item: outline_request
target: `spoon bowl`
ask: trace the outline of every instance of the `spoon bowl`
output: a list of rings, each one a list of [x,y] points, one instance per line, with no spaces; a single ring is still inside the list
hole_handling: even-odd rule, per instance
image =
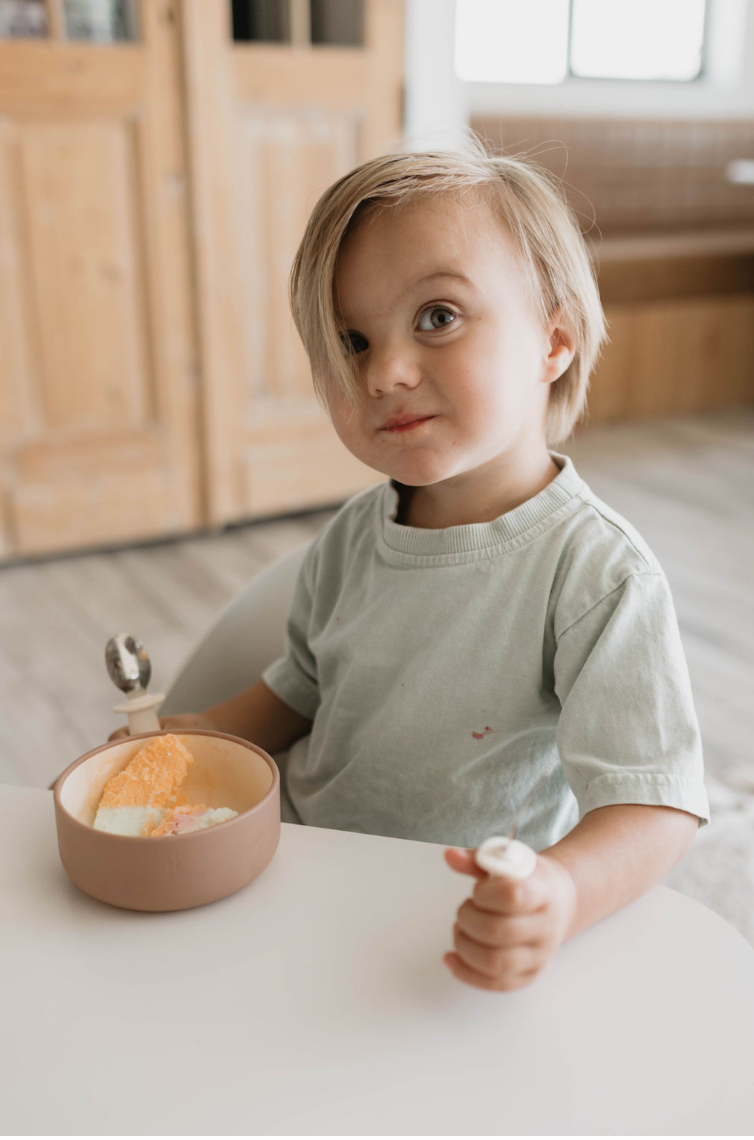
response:
[[[118,689],[126,694],[141,689],[146,691],[151,675],[151,661],[141,641],[129,634],[121,633],[109,639],[106,646],[105,657],[108,674]]]

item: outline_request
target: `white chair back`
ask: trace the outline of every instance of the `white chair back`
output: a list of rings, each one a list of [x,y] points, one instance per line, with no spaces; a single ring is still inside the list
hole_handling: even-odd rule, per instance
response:
[[[263,670],[283,653],[285,628],[297,577],[305,554],[310,544],[306,543],[265,568],[244,590],[231,601],[182,667],[158,712],[161,717],[186,712],[200,712],[239,693],[259,679]]]

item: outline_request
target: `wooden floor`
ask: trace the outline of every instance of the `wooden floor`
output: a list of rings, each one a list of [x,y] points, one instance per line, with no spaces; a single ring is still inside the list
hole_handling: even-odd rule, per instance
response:
[[[637,527],[662,562],[673,592],[703,736],[713,823],[701,831],[689,854],[664,882],[699,899],[728,919],[754,946],[754,444],[754,407],[726,413],[582,430],[564,447],[593,491]],[[0,782],[43,788],[78,755],[104,741],[122,719],[109,711],[119,696],[105,672],[104,645],[115,632],[131,632],[145,643],[154,665],[150,689],[166,691],[185,657],[227,601],[267,564],[320,531],[331,510],[161,543],[0,567]]]

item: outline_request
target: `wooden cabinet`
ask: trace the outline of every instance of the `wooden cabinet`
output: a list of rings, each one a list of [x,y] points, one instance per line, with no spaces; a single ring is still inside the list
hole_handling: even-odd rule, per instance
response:
[[[754,228],[605,239],[595,256],[601,293],[610,338],[591,378],[588,423],[700,412],[754,402]]]
[[[306,358],[290,318],[285,281],[310,208],[327,185],[356,163],[400,140],[403,60],[403,0],[349,0],[349,19],[362,42],[328,44],[327,4],[284,0],[266,8],[284,12],[286,42],[235,42],[230,0],[146,0],[132,4],[139,36],[131,42],[89,43],[66,40],[66,0],[47,0],[48,35],[37,40],[0,39],[0,557],[5,559],[137,540],[336,501],[382,478],[347,453],[314,398]]]
[[[592,378],[589,400],[589,423],[701,412],[754,401],[754,296],[724,297],[707,297],[661,301],[645,304],[604,306],[611,339]]]
[[[169,4],[143,4],[140,42],[104,46],[56,40],[0,40],[0,541],[3,556],[36,554],[191,529],[202,521],[197,393],[198,365],[191,281],[187,173],[181,94],[179,43]]]

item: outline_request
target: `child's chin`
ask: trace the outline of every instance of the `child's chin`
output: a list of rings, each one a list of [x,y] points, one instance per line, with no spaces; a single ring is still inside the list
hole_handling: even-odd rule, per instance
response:
[[[422,455],[417,452],[413,455],[409,454],[390,456],[356,456],[369,466],[401,484],[410,487],[421,487],[439,483],[457,473],[448,463],[437,462],[437,457],[432,457],[426,454]]]
[[[404,485],[410,487],[424,487],[439,483],[448,478],[454,473],[450,470],[438,469],[436,465],[432,466],[428,465],[424,466],[406,464],[397,466],[389,473],[391,478]]]

